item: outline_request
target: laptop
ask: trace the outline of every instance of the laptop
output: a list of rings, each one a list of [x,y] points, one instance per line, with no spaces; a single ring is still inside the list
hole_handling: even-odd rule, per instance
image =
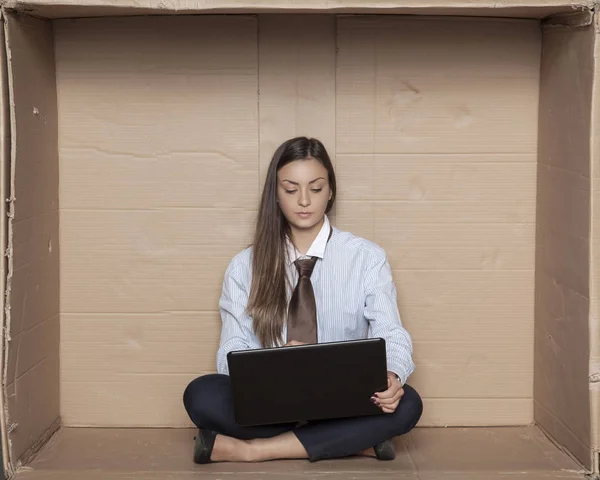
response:
[[[385,340],[380,338],[346,341],[230,352],[227,356],[236,422],[242,426],[251,426],[301,422],[317,420],[375,415],[384,413],[370,399],[374,393],[387,390],[387,369]]]

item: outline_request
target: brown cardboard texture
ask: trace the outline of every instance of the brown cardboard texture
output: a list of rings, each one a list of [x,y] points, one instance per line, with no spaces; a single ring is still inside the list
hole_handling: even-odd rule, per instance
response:
[[[54,18],[141,15],[191,14],[204,13],[220,14],[227,13],[338,13],[438,15],[484,16],[491,17],[544,18],[554,14],[575,11],[582,11],[594,7],[595,2],[588,0],[488,0],[380,0],[376,1],[352,0],[264,0],[249,1],[245,0],[5,0],[7,7],[41,17]]]
[[[187,429],[86,429],[63,428],[48,444],[31,465],[34,474],[44,472],[44,479],[60,473],[70,472],[73,476],[80,475],[94,480],[94,472],[100,471],[110,479],[132,478],[125,475],[138,475],[142,478],[187,478],[186,474],[216,479],[225,477],[242,478],[317,478],[325,473],[343,478],[410,478],[414,479],[451,477],[460,478],[495,478],[491,472],[505,471],[505,475],[498,478],[547,478],[582,478],[580,467],[561,452],[535,427],[517,427],[513,428],[443,429],[417,429],[407,436],[396,440],[397,455],[402,460],[387,463],[384,470],[377,461],[353,458],[310,464],[303,461],[271,462],[264,464],[217,464],[200,467],[194,465],[187,448],[194,432]],[[24,470],[17,478],[29,478]],[[152,473],[144,472],[151,463]]]
[[[592,25],[574,30],[557,26],[547,26],[544,30],[544,51],[542,59],[541,107],[539,133],[537,222],[535,373],[535,417],[553,437],[560,439],[578,458],[582,458],[591,448],[590,388],[588,381],[590,333],[589,324],[590,295],[589,288],[590,216],[590,109],[593,83],[594,31]],[[563,371],[565,377],[556,375],[555,371]],[[564,129],[566,122],[574,128]]]
[[[48,431],[56,428],[59,417],[59,298],[58,177],[58,139],[56,109],[56,92],[52,30],[48,22],[22,17],[18,20],[10,15],[6,20],[6,49],[8,60],[8,83],[11,127],[10,132],[11,147],[9,164],[5,165],[5,172],[9,172],[9,179],[6,254],[7,258],[5,327],[8,343],[4,358],[4,396],[8,437],[8,455],[11,462],[26,458],[30,449],[44,439]]]
[[[409,381],[422,395],[426,407],[418,430],[398,441],[398,459],[385,467],[361,457],[316,465],[299,462],[209,467],[205,474],[257,478],[267,471],[276,478],[329,473],[370,478],[520,478],[576,478],[598,469],[600,442],[600,335],[597,280],[598,116],[598,20],[587,3],[562,1],[363,2],[349,1],[262,2],[13,0],[4,4],[0,119],[3,201],[2,248],[6,253],[2,281],[5,289],[2,412],[4,466],[19,478],[90,478],[168,478],[197,473],[191,462],[192,425],[180,401],[185,387],[194,377],[214,371],[220,328],[218,301],[224,270],[233,256],[251,242],[258,201],[267,166],[278,143],[297,134],[320,137],[334,159],[339,189],[332,220],[337,227],[364,236],[385,248],[392,266],[402,320],[413,336],[417,369]]]
[[[589,374],[590,390],[592,447],[595,452],[600,452],[600,320],[599,303],[600,299],[599,284],[599,274],[600,270],[598,248],[600,244],[597,237],[599,230],[599,210],[597,201],[599,196],[595,189],[599,186],[600,170],[600,139],[598,135],[600,124],[600,89],[598,85],[598,79],[600,75],[600,64],[597,60],[594,65],[594,87],[592,93],[591,131],[595,132],[590,143],[591,149],[591,181],[593,196],[591,197],[592,213],[590,227],[591,231],[590,292],[590,324],[589,328],[590,342],[590,363]],[[598,59],[600,55],[600,40],[597,35],[594,42],[594,58]],[[594,470],[600,472],[600,453],[595,458]],[[599,29],[599,21],[596,16],[595,23],[596,33]]]

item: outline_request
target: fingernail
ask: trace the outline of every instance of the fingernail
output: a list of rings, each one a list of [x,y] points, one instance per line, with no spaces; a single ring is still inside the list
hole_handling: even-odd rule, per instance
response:
[[[377,401],[374,397],[370,397],[372,398],[370,399],[372,403],[376,404],[377,402]]]

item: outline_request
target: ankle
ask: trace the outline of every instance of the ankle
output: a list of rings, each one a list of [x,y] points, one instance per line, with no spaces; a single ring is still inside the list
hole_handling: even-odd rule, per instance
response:
[[[239,448],[236,448],[241,441],[234,438],[221,435],[217,435],[215,441],[211,457],[211,460],[219,462],[226,461],[236,461],[238,456]]]
[[[248,462],[257,462],[261,460],[260,439],[253,439],[249,440],[243,441],[243,445],[244,444],[240,450],[239,454],[243,457],[243,461]]]

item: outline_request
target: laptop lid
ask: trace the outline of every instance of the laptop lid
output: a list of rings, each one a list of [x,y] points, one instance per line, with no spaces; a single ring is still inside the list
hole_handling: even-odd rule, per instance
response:
[[[248,426],[289,423],[314,420],[375,415],[384,413],[369,400],[374,393],[387,390],[387,370],[385,342],[382,338],[347,341],[231,352],[227,356],[236,420],[239,425]]]

